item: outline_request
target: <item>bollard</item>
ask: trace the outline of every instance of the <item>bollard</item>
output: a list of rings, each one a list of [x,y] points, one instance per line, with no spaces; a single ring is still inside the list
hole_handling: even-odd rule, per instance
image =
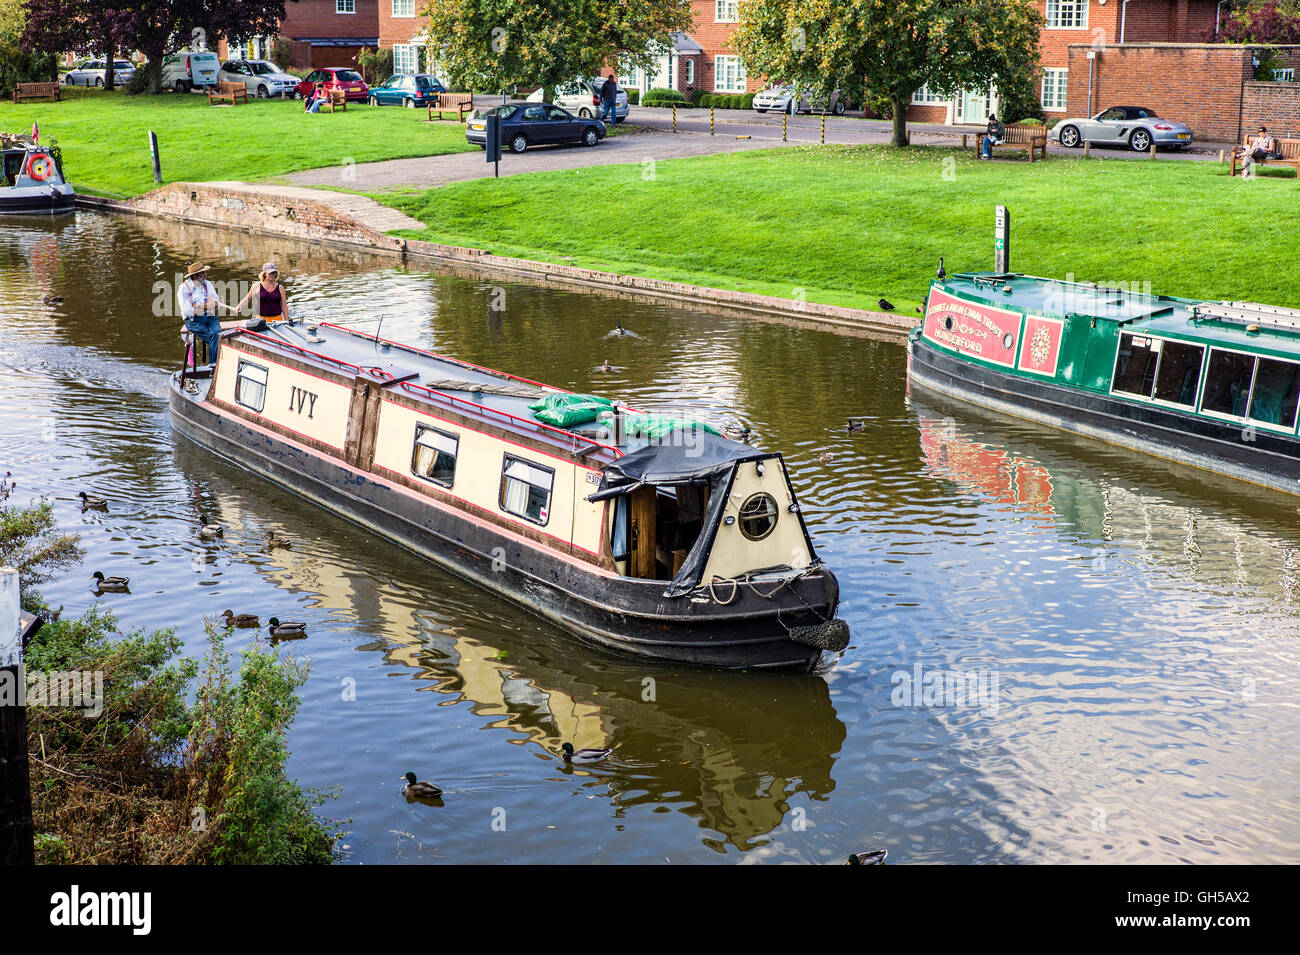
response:
[[[677,132],[677,108],[675,104],[672,107],[672,132],[675,133]]]
[[[1088,158],[1090,154],[1090,146],[1089,142],[1085,141],[1083,147],[1083,154],[1084,158]]]
[[[1221,165],[1224,160],[1224,151],[1219,149],[1218,156],[1218,161]]]
[[[787,114],[783,112],[782,115],[782,138],[783,142],[788,141],[787,133],[788,129],[788,118]]]
[[[1156,158],[1156,145],[1154,141],[1150,144],[1149,153],[1149,158],[1153,159]]]
[[[710,106],[710,134],[714,136],[715,126],[715,108]]]
[[[826,118],[824,114],[821,118],[820,136],[820,140],[821,144],[825,145],[825,138]]]

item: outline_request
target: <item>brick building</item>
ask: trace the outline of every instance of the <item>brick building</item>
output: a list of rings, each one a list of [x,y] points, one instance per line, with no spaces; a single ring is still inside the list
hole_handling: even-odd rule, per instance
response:
[[[388,0],[286,0],[286,17],[280,22],[278,35],[290,41],[292,66],[301,69],[335,66],[355,66],[357,54],[365,47],[376,47],[379,42],[379,8]],[[260,36],[240,40],[228,45],[223,39],[217,51],[221,57],[239,55],[256,59],[269,59],[273,36]]]

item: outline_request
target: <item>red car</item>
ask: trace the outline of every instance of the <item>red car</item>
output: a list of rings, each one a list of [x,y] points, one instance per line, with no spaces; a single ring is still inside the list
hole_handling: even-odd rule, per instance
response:
[[[365,101],[368,96],[368,86],[356,70],[349,68],[326,68],[311,71],[295,88],[294,99],[301,99],[310,93],[318,84],[327,89],[342,89],[349,101]]]

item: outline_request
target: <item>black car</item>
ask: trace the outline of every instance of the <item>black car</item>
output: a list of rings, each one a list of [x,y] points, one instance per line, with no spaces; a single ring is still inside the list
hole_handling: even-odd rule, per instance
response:
[[[514,153],[522,153],[530,146],[552,144],[580,143],[587,146],[594,146],[606,136],[606,126],[601,120],[576,117],[560,107],[547,103],[523,103],[497,106],[471,118],[467,123],[466,136],[468,142],[486,148],[487,117],[494,115],[500,116],[502,147]]]

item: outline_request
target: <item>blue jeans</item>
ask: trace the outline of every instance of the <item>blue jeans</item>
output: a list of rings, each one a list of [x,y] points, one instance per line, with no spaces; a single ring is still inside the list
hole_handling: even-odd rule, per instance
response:
[[[196,315],[193,317],[185,320],[185,328],[195,336],[196,342],[201,341],[205,343],[207,350],[207,361],[211,364],[216,358],[220,328],[219,319],[213,315]]]
[[[997,141],[993,136],[985,135],[982,142],[982,155],[986,158],[991,158],[991,148]]]
[[[608,113],[608,124],[611,126],[617,122],[616,113],[616,102],[610,102],[608,103],[603,103],[599,117],[603,122],[606,118]]]

